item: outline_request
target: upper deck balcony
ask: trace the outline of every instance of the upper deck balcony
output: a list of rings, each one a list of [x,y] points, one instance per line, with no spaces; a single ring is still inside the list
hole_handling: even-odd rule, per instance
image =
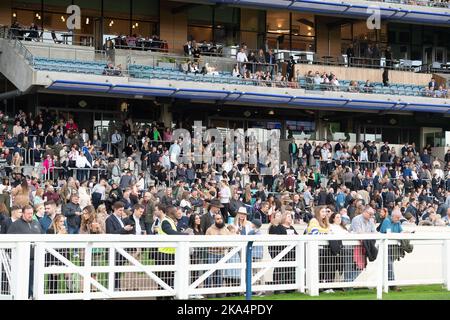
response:
[[[450,26],[450,6],[449,2],[443,1],[417,0],[349,0],[345,1],[333,0],[207,0],[208,3],[220,3],[231,4],[239,6],[247,6],[261,8],[274,8],[295,11],[309,12],[314,13],[336,15],[361,18],[369,17],[372,13],[370,9],[376,7],[380,9],[381,20],[410,23],[420,23]]]

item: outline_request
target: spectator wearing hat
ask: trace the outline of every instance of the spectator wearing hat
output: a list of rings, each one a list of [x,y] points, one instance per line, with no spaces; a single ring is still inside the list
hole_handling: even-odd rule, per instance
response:
[[[244,207],[240,207],[236,213],[236,217],[234,221],[234,225],[235,225],[237,230],[237,234],[244,235],[248,235],[252,229],[251,223],[247,220],[248,218],[248,213],[246,208]]]
[[[224,207],[223,206],[218,199],[215,198],[210,200],[209,205],[209,209],[208,213],[204,214],[201,218],[200,229],[201,227],[202,234],[206,234],[207,229],[214,224],[214,215],[220,213],[220,208]]]

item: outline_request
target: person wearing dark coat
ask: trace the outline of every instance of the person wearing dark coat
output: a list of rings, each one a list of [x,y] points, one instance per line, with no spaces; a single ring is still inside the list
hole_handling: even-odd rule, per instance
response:
[[[78,234],[81,222],[81,218],[80,217],[82,213],[82,211],[79,205],[79,196],[76,194],[72,194],[70,198],[70,202],[64,206],[62,211],[63,215],[67,218],[68,232],[70,234]]]
[[[206,230],[212,225],[216,222],[215,221],[214,218],[215,214],[220,213],[220,209],[224,207],[223,206],[218,199],[212,199],[210,202],[209,206],[210,206],[208,213],[205,214],[201,216],[200,228],[202,232],[203,235],[206,234]]]
[[[133,228],[126,233],[128,234],[139,235],[144,234],[146,233],[146,229],[142,216],[144,212],[144,206],[139,204],[135,204],[133,208],[133,213],[129,216],[123,219],[123,224],[126,226],[130,224]]]
[[[322,205],[326,205],[326,203],[328,195],[325,189],[322,188],[319,192],[317,196],[317,201],[319,206]]]
[[[7,234],[42,234],[43,232],[39,222],[37,220],[33,220],[33,208],[29,205],[25,205],[22,210],[22,217],[16,221],[12,222],[7,231]],[[29,291],[28,293],[29,297],[33,297],[34,270],[34,247],[32,246],[30,251],[30,255],[29,278]]]
[[[109,234],[130,234],[128,233],[134,229],[133,225],[129,224],[126,225],[122,219],[122,218],[124,214],[124,204],[119,201],[113,204],[113,213],[107,218],[105,222],[106,226],[106,233]]]

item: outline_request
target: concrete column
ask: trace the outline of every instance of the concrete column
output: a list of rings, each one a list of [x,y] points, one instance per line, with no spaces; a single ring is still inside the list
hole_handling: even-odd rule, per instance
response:
[[[160,121],[163,122],[165,127],[171,127],[172,121],[173,121],[173,117],[172,112],[169,111],[170,105],[171,104],[164,104],[160,107],[162,108],[161,112],[161,116]]]

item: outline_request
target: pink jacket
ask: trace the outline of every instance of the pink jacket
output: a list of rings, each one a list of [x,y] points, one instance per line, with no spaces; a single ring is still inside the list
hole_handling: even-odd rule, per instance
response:
[[[43,163],[44,168],[42,172],[43,174],[47,174],[49,171],[53,171],[54,166],[54,162],[53,159],[45,159]]]

